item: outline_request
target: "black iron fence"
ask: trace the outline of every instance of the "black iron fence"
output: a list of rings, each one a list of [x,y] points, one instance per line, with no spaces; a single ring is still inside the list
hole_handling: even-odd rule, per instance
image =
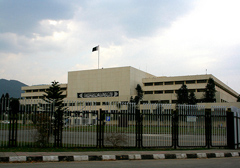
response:
[[[180,105],[176,106],[169,104],[144,104],[138,107],[134,104],[128,103],[120,106],[114,102],[110,102],[105,105],[100,107],[96,103],[82,102],[64,102],[66,107],[62,117],[62,124],[57,124],[56,115],[56,110],[53,104],[44,104],[38,101],[21,101],[18,110],[14,111],[8,106],[1,104],[0,125],[0,147],[12,146],[25,147],[84,147],[101,148],[108,147],[159,148],[193,148],[202,147],[206,148],[221,147],[236,148],[240,147],[240,113],[238,108],[225,109],[227,107],[214,106],[210,109],[205,109],[205,106],[193,105]],[[45,108],[39,108],[40,103]]]

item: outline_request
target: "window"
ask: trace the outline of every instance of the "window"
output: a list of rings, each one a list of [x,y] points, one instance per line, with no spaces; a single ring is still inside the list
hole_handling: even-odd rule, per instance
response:
[[[69,106],[75,106],[75,103],[69,103]]]
[[[154,84],[155,86],[159,85],[163,85],[163,82],[155,82]]]
[[[102,104],[99,102],[94,102],[94,105],[99,106]]]
[[[195,84],[195,80],[189,80],[185,82],[187,83],[185,84]]]
[[[148,104],[148,101],[140,101],[140,104]]]
[[[153,91],[145,91],[145,94],[153,94]]]
[[[109,102],[102,102],[102,105],[109,105]]]
[[[157,100],[153,100],[149,102],[153,103],[151,104],[156,104],[160,102]]]
[[[184,81],[175,81],[175,83],[176,85],[181,84],[181,85],[184,84]]]
[[[118,103],[118,101],[113,101],[112,100],[111,105],[117,105]]]
[[[92,104],[92,102],[86,102],[86,106],[91,106]]]
[[[177,100],[172,100],[173,105],[174,104],[177,103]]]
[[[205,89],[197,89],[197,92],[205,92]]]
[[[159,91],[155,91],[155,94],[163,94],[163,91],[161,90],[157,90]]]
[[[128,101],[121,101],[121,105],[127,105],[128,103]]]
[[[32,90],[26,90],[26,93],[32,92]]]
[[[67,90],[67,88],[60,88],[60,90]]]
[[[172,90],[165,90],[165,94],[170,94],[175,92]]]
[[[153,83],[146,83],[143,85],[148,86],[153,86]]]
[[[197,80],[197,83],[207,83],[207,80]]]
[[[33,92],[38,92],[38,89],[34,89],[36,90],[33,90]]]
[[[162,100],[159,102],[167,104],[168,102],[169,104],[169,100]]]
[[[194,89],[188,89],[189,93],[197,91]]]
[[[41,89],[38,91],[42,92],[45,92],[45,89]]]
[[[83,106],[83,102],[77,102],[77,106]]]
[[[165,82],[165,85],[173,85],[173,82]]]

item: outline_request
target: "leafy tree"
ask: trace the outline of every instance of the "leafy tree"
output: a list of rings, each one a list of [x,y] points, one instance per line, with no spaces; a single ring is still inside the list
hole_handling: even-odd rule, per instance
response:
[[[178,88],[177,97],[177,104],[188,104],[189,100],[188,93],[188,89],[186,85],[184,83],[179,90]]]
[[[19,112],[19,108],[20,104],[18,99],[16,98],[11,98],[10,103],[10,109],[13,114],[17,114]]]
[[[213,79],[214,78],[209,78],[208,82],[205,89],[204,98],[204,102],[214,102],[216,101],[215,96],[216,91],[215,87],[215,83]]]
[[[195,95],[194,92],[191,92],[189,96],[189,104],[193,105],[197,104],[197,100]]]
[[[143,95],[143,91],[140,85],[138,83],[136,88],[135,88],[137,92],[137,94],[134,99],[134,100],[136,104],[137,106],[140,101],[141,99],[142,101]]]
[[[46,95],[44,95],[43,100],[48,103],[52,105],[54,113],[54,127],[55,141],[55,145],[57,146],[61,146],[62,144],[62,130],[64,125],[63,122],[64,112],[65,108],[64,105],[63,100],[65,97],[62,93],[59,83],[60,82],[53,81],[51,86],[50,87],[46,92],[45,90]],[[43,105],[42,107],[44,107]]]
[[[4,95],[3,93],[0,99],[0,112],[1,114],[4,110],[3,111],[4,105]]]

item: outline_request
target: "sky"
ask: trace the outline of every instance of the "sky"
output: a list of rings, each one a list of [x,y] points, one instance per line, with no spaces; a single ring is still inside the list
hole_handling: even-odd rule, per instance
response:
[[[98,52],[92,52],[92,48],[99,45],[100,49],[99,68],[105,68],[131,66],[157,76],[178,76],[208,74],[212,74],[240,94],[240,24],[239,20],[240,12],[240,0],[126,0],[117,1],[109,0],[26,0],[0,0],[0,78],[18,80],[28,85],[49,84],[55,80],[61,83],[67,83],[68,71],[98,69]]]

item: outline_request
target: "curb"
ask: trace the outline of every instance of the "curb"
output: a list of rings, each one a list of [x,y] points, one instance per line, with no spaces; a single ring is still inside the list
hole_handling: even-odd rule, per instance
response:
[[[234,157],[238,157],[240,156],[240,152],[233,152],[229,153],[201,153],[189,154],[185,153],[171,154],[156,154],[142,155],[138,154],[124,155],[84,155],[64,156],[16,156],[4,157],[0,157],[0,162],[51,162],[70,161],[68,162],[75,161],[106,161],[127,160],[150,160],[171,159],[193,159],[200,158],[198,159],[205,158],[213,158]]]

